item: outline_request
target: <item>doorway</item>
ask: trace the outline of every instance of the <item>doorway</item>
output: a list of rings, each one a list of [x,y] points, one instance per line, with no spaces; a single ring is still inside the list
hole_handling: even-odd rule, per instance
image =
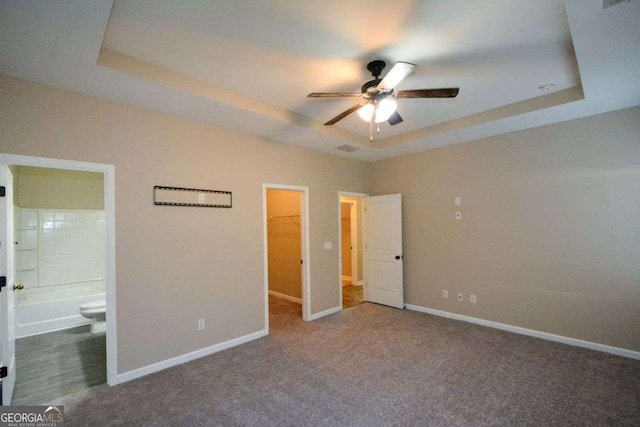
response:
[[[363,249],[362,222],[363,218],[362,214],[363,200],[368,195],[360,193],[339,192],[339,224],[341,240],[340,249],[340,271],[341,275],[340,298],[343,309],[357,305],[365,301],[363,281]]]
[[[63,341],[74,340],[82,335],[82,326],[67,324],[72,319],[53,316],[49,322],[21,322],[21,316],[46,314],[48,305],[44,299],[47,292],[66,286],[60,281],[68,281],[80,285],[87,297],[96,296],[94,292],[99,284],[102,290],[101,299],[106,301],[107,332],[99,338],[87,332],[87,339],[96,338],[102,342],[101,360],[93,360],[94,354],[78,359],[79,369],[86,371],[93,362],[102,365],[102,381],[114,386],[116,382],[116,369],[115,286],[114,167],[110,165],[0,154],[0,163],[9,167],[26,181],[32,179],[39,179],[38,174],[46,170],[58,175],[56,179],[65,179],[69,176],[87,174],[102,191],[97,197],[101,203],[100,209],[73,209],[78,206],[61,209],[57,206],[49,208],[40,208],[30,205],[24,209],[17,205],[15,242],[12,250],[17,266],[15,288],[5,290],[17,298],[15,307],[20,309],[19,292],[34,294],[29,299],[30,303],[24,306],[25,311],[13,310],[12,319],[1,319],[10,329],[7,334],[19,340],[14,362],[11,367],[14,376],[18,366],[18,386],[21,381],[19,367],[29,362],[26,357],[20,358],[20,348],[24,346],[29,354],[31,345],[38,345],[35,341],[50,333],[61,335],[66,330],[66,337],[54,337],[56,345],[62,347]],[[70,278],[63,277],[62,261],[79,262],[83,259],[82,268],[74,264],[68,268],[74,275]],[[67,255],[67,238],[86,245],[82,248],[74,247]],[[57,312],[67,302],[74,305],[75,302],[57,298],[56,307],[49,312]],[[11,396],[17,398],[12,389],[10,393],[3,393],[3,397]],[[49,240],[45,244],[44,230],[49,231]],[[33,301],[42,302],[42,308],[34,307]],[[35,330],[46,325],[53,331]],[[20,170],[28,171],[32,176],[20,175]],[[39,382],[38,378],[27,379],[23,376],[24,381]],[[87,386],[97,385],[93,379],[87,381]],[[30,403],[38,403],[48,396],[40,394],[39,401]],[[59,389],[62,394],[75,391]],[[3,398],[3,405],[12,404]],[[4,227],[8,218],[4,217],[2,221]],[[99,274],[101,283],[95,280]],[[90,240],[95,247],[89,248]],[[60,240],[52,243],[51,238]],[[46,254],[48,263],[43,262]],[[13,340],[12,351],[16,348]],[[47,351],[53,351],[50,345]],[[3,389],[10,384],[3,384]],[[49,192],[45,190],[41,195]]]
[[[265,276],[265,329],[269,328],[269,310],[276,310],[286,311],[306,321],[310,314],[308,252],[308,189],[303,187],[273,184],[264,184],[263,189]]]

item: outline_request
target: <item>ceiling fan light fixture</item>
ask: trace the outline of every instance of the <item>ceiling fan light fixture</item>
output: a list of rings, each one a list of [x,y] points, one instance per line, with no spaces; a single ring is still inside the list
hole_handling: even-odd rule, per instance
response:
[[[387,98],[385,98],[378,103],[376,108],[373,103],[368,103],[362,107],[357,111],[358,115],[366,122],[370,122],[375,110],[375,117],[374,121],[377,123],[387,121],[396,110],[397,104],[395,100]]]

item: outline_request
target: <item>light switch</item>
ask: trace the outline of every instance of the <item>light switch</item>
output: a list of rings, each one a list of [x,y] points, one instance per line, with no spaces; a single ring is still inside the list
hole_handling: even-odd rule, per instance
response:
[[[461,204],[461,199],[459,196],[454,198],[454,202],[455,206],[460,206]]]
[[[332,248],[332,242],[328,241],[330,242],[324,242],[324,249],[327,250],[331,250]]]
[[[462,216],[462,213],[460,211],[456,211],[455,214],[455,218],[458,220],[460,220]]]

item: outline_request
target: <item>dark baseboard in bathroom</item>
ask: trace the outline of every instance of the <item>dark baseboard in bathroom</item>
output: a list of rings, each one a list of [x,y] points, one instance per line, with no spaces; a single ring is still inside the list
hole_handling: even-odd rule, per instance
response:
[[[34,405],[49,401],[53,398],[60,397],[106,383],[106,335],[93,336],[89,331],[90,326],[86,325],[39,335],[16,339],[16,383],[11,405]]]

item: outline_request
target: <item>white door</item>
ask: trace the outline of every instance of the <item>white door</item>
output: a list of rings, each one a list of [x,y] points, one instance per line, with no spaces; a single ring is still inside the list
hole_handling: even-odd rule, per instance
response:
[[[2,378],[2,406],[10,406],[15,380],[15,337],[14,308],[14,233],[13,214],[14,210],[13,203],[13,177],[7,165],[0,165],[0,186],[4,187],[5,196],[0,198],[0,275],[6,285],[0,288],[1,312],[0,326],[2,337],[1,343],[2,354],[1,367],[6,369],[6,376]]]
[[[364,277],[366,289],[365,296],[367,301],[404,309],[403,284],[402,222],[401,194],[387,195],[364,198],[364,240],[365,244],[364,261]]]

